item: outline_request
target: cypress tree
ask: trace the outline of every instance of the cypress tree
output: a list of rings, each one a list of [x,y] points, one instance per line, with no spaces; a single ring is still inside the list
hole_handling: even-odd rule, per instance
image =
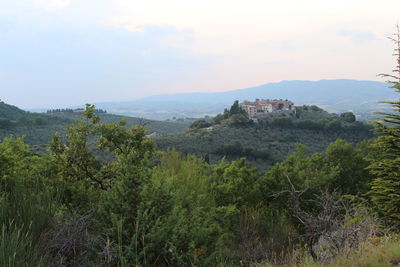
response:
[[[371,173],[376,176],[371,185],[370,195],[372,202],[380,213],[391,223],[396,225],[400,225],[400,99],[383,102],[389,104],[393,107],[393,112],[389,113],[377,113],[383,116],[377,123],[377,131],[382,135],[376,139],[373,146],[376,150],[375,157],[369,167]],[[392,74],[381,74],[381,76],[391,79],[387,82],[391,83],[396,92],[400,93],[400,28],[397,24],[397,31],[393,37],[388,38],[395,43],[394,55],[396,58],[396,66]]]

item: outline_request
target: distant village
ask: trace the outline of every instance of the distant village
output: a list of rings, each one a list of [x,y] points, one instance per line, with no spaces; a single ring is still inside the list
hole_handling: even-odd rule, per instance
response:
[[[285,114],[291,114],[295,112],[294,102],[287,100],[282,100],[272,99],[274,100],[266,99],[257,99],[254,101],[248,101],[246,100],[240,103],[240,107],[245,110],[247,114],[250,119],[255,119],[273,116]]]

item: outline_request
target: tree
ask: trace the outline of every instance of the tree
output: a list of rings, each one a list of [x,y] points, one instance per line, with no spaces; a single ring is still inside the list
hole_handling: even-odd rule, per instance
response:
[[[246,115],[246,113],[240,106],[238,100],[235,100],[233,105],[231,107],[229,113],[230,116],[237,114]]]
[[[234,103],[231,107],[229,113],[231,114],[229,115],[239,114],[240,112],[240,107],[237,99],[235,102],[234,100]]]
[[[352,123],[356,121],[356,119],[355,115],[351,112],[345,112],[340,115],[340,119],[346,122]]]
[[[109,175],[113,177],[113,182],[111,186],[104,194],[98,210],[98,216],[99,224],[103,226],[108,234],[122,246],[120,258],[126,261],[132,261],[134,258],[136,239],[134,237],[137,230],[137,223],[136,218],[138,206],[141,202],[140,193],[145,182],[150,178],[151,170],[149,166],[149,162],[152,158],[154,153],[154,145],[152,140],[146,137],[148,131],[142,126],[134,126],[130,129],[122,128],[123,122],[116,124],[103,124],[98,127],[98,131],[101,135],[99,139],[99,148],[108,150],[113,153],[116,160],[109,165],[111,171]]]
[[[370,194],[372,202],[380,213],[387,218],[390,223],[396,224],[400,224],[400,100],[395,101],[388,101],[382,102],[392,105],[394,113],[377,113],[383,116],[377,123],[377,132],[383,135],[378,137],[373,145],[376,152],[368,169],[377,177],[372,183]],[[397,92],[400,93],[400,26],[397,24],[397,31],[393,37],[388,38],[395,43],[394,55],[396,58],[396,66],[392,74],[381,74],[380,76],[391,79],[388,81]]]
[[[254,206],[261,202],[259,190],[255,185],[257,178],[257,170],[253,167],[249,166],[244,157],[238,160],[227,164],[223,159],[218,165],[214,166],[215,174],[212,183],[213,191],[215,194],[216,201],[219,206],[227,206],[232,205],[239,209],[243,208],[245,206]]]
[[[217,205],[209,178],[212,171],[211,167],[199,158],[192,155],[183,158],[177,151],[169,151],[161,155],[160,164],[153,169],[152,177],[144,186],[140,195],[142,200],[138,208],[138,214],[135,220],[136,231],[132,233],[133,243],[127,248],[132,252],[137,251],[136,255],[130,257],[145,266],[214,266],[215,264],[208,262],[221,253],[223,248],[232,246],[233,234],[230,229],[231,223],[237,216],[236,208],[229,206],[221,206]]]
[[[338,190],[342,193],[347,194],[358,195],[366,193],[369,188],[369,184],[371,180],[371,176],[366,169],[368,162],[365,158],[364,152],[359,147],[353,148],[352,144],[340,139],[338,139],[329,145],[326,150],[324,156],[325,154],[324,164],[335,170],[338,174],[329,183],[330,188]]]
[[[70,209],[90,210],[100,194],[100,190],[106,190],[108,186],[108,177],[103,176],[102,165],[95,157],[92,151],[89,147],[89,139],[96,134],[96,128],[101,118],[94,114],[95,106],[87,104],[84,114],[85,120],[78,120],[73,124],[67,127],[67,132],[65,138],[57,133],[53,136],[50,146],[51,157],[56,167],[57,176],[61,183],[63,188],[62,201],[64,205]],[[66,138],[66,144],[62,141]]]

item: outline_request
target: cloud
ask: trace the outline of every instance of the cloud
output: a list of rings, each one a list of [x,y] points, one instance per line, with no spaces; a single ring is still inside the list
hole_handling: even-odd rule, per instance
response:
[[[269,0],[203,0],[148,0],[0,0],[0,91],[3,97],[13,97],[12,103],[24,106],[39,107],[51,102],[56,106],[73,103],[129,99],[157,93],[200,90],[199,91],[225,90],[285,79],[354,78],[371,79],[392,63],[390,54],[382,61],[382,51],[391,51],[390,43],[382,38],[399,16],[400,0],[388,0],[387,6],[376,0],[338,0],[334,1],[306,0],[302,1],[292,0],[273,1]]]
[[[350,38],[354,41],[358,42],[367,41],[374,41],[378,39],[376,35],[372,32],[368,31],[358,30],[345,29],[343,30],[338,30],[336,33],[337,35]]]
[[[162,26],[146,25],[142,26],[143,31],[134,32],[112,26],[102,25],[88,25],[82,27],[66,24],[53,19],[53,26],[30,23],[30,27],[26,27],[27,23],[16,25],[12,31],[0,31],[3,40],[0,44],[0,80],[2,80],[0,87],[3,97],[13,103],[26,107],[35,107],[48,106],[50,98],[53,106],[64,106],[73,103],[80,103],[110,100],[131,99],[148,95],[150,93],[161,93],[160,89],[185,80],[198,70],[214,60],[210,57],[199,56],[191,51],[165,44],[173,37],[190,35],[190,32],[182,31],[167,25]]]
[[[32,0],[32,4],[33,8],[41,9],[51,12],[61,9],[63,9],[70,5],[71,1],[72,0]]]

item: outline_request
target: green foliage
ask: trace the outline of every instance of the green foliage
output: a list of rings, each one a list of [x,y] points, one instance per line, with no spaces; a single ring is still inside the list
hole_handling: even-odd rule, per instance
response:
[[[67,109],[59,112],[39,113],[26,112],[13,106],[0,102],[0,139],[11,136],[25,136],[25,142],[30,145],[35,152],[42,155],[47,153],[47,149],[43,149],[52,139],[52,135],[58,131],[62,136],[67,132],[66,127],[74,122],[83,118],[83,112],[71,112]],[[112,123],[118,123],[121,119],[125,118],[127,128],[137,125],[146,126],[149,130],[155,134],[170,133],[175,133],[187,128],[193,120],[159,121],[149,120],[141,118],[125,117],[105,113],[103,110],[95,109],[93,112],[101,118],[101,123],[107,124]],[[95,155],[110,160],[109,157],[100,154],[96,151]],[[92,137],[89,142],[95,142]]]
[[[245,115],[247,116],[246,112],[240,107],[239,102],[238,100],[235,100],[229,111],[229,115],[231,116],[236,115]]]
[[[31,239],[30,233],[23,230],[12,225],[8,228],[3,224],[0,234],[0,265],[5,267],[24,266],[45,266],[44,261],[41,257]]]
[[[244,127],[252,124],[252,120],[248,118],[246,111],[241,108],[237,99],[233,104],[229,110],[225,109],[223,114],[219,114],[214,117],[211,121],[207,121],[202,119],[196,121],[191,124],[190,128],[195,129],[205,128],[221,124],[236,127]]]
[[[270,157],[270,153],[267,151],[262,151],[254,149],[248,147],[246,148],[242,147],[241,143],[236,141],[235,143],[231,144],[227,144],[225,145],[223,144],[217,147],[213,152],[218,155],[225,156],[230,158],[234,158],[245,157],[248,159],[262,159],[266,160]]]
[[[121,247],[120,253],[122,258],[131,262],[135,257],[134,253],[135,241],[134,237],[137,232],[137,225],[136,220],[138,207],[141,202],[140,192],[143,186],[149,178],[151,173],[148,164],[153,155],[153,143],[150,139],[146,138],[147,130],[139,126],[132,127],[131,129],[125,129],[116,124],[100,125],[99,132],[101,133],[100,142],[100,148],[105,148],[114,153],[116,161],[112,163],[112,167],[113,183],[110,189],[105,192],[101,201],[98,212],[99,216],[99,223],[114,240],[118,240]]]
[[[8,129],[12,127],[13,126],[13,122],[11,120],[3,118],[0,118],[0,128],[3,129]]]
[[[209,181],[210,167],[198,158],[191,156],[181,159],[179,153],[170,151],[162,156],[161,163],[154,171],[151,181],[144,189],[142,196],[144,200],[140,207],[138,218],[138,231],[137,240],[140,252],[139,257],[141,261],[151,265],[175,265],[179,266],[192,265],[202,265],[218,257],[232,241],[234,235],[228,229],[237,210],[233,206],[218,207],[213,196],[210,192],[212,188]]]
[[[77,121],[72,125],[67,127],[66,143],[63,143],[59,134],[55,134],[50,144],[51,155],[57,171],[57,176],[61,183],[64,189],[63,196],[63,203],[67,208],[72,209],[90,210],[93,206],[100,194],[100,190],[104,190],[107,188],[108,178],[102,170],[105,167],[97,160],[88,146],[89,137],[97,133],[96,125],[99,121],[99,117],[93,113],[94,106],[87,105],[85,115],[87,120],[83,121]]]
[[[346,113],[342,113],[340,116],[341,120],[345,121],[346,122],[352,123],[355,122],[356,118],[354,114],[351,112],[344,112]]]
[[[0,236],[0,266],[44,266],[43,253],[39,245],[42,236],[48,232],[56,212],[59,204],[56,190],[47,184],[48,179],[51,174],[47,169],[48,165],[48,159],[30,155],[28,146],[24,144],[22,138],[6,138],[0,145],[0,224],[2,228]]]
[[[369,183],[372,178],[366,169],[368,162],[365,158],[365,152],[362,147],[353,148],[352,144],[339,139],[328,146],[325,153],[325,164],[337,171],[337,175],[334,179],[330,181],[329,187],[340,191],[345,194],[360,195],[366,192],[369,188]]]
[[[228,118],[229,117],[229,113],[226,109],[225,112],[222,114],[217,114],[213,119],[214,124],[221,124],[221,123],[223,120]]]
[[[195,128],[173,137],[177,140],[160,146],[165,139],[156,137],[159,147],[167,151],[156,154],[153,140],[148,137],[149,132],[142,126],[127,127],[127,122],[101,123],[100,119],[110,115],[97,113],[94,106],[87,104],[83,120],[75,120],[65,131],[55,135],[50,145],[50,155],[34,156],[22,138],[5,138],[0,146],[0,224],[3,230],[0,235],[0,265],[54,265],[80,263],[103,266],[229,266],[254,264],[267,260],[279,261],[295,247],[304,245],[301,239],[302,229],[292,216],[288,188],[291,187],[302,193],[301,207],[312,214],[318,211],[316,203],[321,190],[337,191],[357,198],[369,190],[370,177],[365,168],[368,164],[364,155],[378,155],[366,143],[356,147],[349,141],[356,142],[369,137],[364,124],[346,122],[335,116],[331,116],[317,107],[303,107],[298,118],[284,117],[271,119],[251,126],[236,101],[230,110],[226,110],[212,121],[220,123],[208,131]],[[285,161],[276,164],[263,175],[249,163],[257,163],[265,169],[289,154]],[[173,150],[167,150],[168,145],[201,156],[183,155]],[[34,124],[45,127],[49,125],[41,116],[35,118]],[[310,113],[325,114],[314,121],[307,118]],[[31,118],[22,116],[15,123],[28,123]],[[290,154],[299,142],[311,145],[310,151],[303,145],[298,145],[295,153]],[[107,155],[107,162],[98,156]],[[348,141],[341,140],[337,137],[345,137]]]
[[[207,120],[198,120],[194,122],[190,125],[190,128],[206,128],[211,126],[212,125],[211,123],[206,121]]]
[[[21,116],[25,115],[25,112],[22,110],[14,106],[10,105],[7,104],[2,101],[0,101],[0,118],[12,120],[15,120],[21,117]]]
[[[228,125],[237,127],[240,126],[247,126],[252,124],[252,122],[247,116],[247,114],[232,114],[226,121],[226,122]]]
[[[321,123],[319,121],[296,121],[292,123],[290,118],[282,118],[284,122],[288,121],[293,127],[279,127],[273,120],[269,120],[265,125],[262,120],[250,127],[230,127],[227,125],[215,125],[212,130],[207,131],[200,129],[192,130],[176,134],[161,135],[154,137],[155,142],[158,150],[165,151],[172,148],[185,154],[194,154],[200,157],[209,156],[209,162],[214,163],[218,163],[221,158],[225,156],[227,160],[235,160],[245,156],[249,162],[261,170],[265,170],[271,167],[275,163],[283,160],[290,154],[294,152],[297,144],[301,143],[307,145],[311,153],[320,152],[324,151],[329,144],[339,138],[345,140],[354,144],[374,137],[375,135],[370,131],[372,127],[364,123],[356,122],[350,124],[343,122],[341,126],[334,130],[327,130],[328,121]],[[304,122],[304,126],[300,126],[300,122]],[[332,129],[335,124],[332,124],[329,129]]]
[[[338,133],[343,132],[366,132],[371,130],[373,126],[360,122],[358,122],[352,112],[346,112],[338,116],[337,114],[329,113],[316,106],[300,106],[296,108],[296,114],[295,118],[289,117],[280,117],[259,119],[259,124],[263,127],[276,127],[286,129],[302,129],[327,132],[334,132]]]
[[[214,168],[215,173],[214,178],[212,181],[212,186],[218,206],[226,206],[233,205],[239,209],[245,206],[256,206],[260,201],[260,194],[258,188],[254,186],[258,178],[257,170],[247,164],[244,158],[228,164],[223,159],[220,164],[216,165]]]
[[[390,102],[383,102],[392,105],[394,113],[380,113],[384,117],[376,123],[379,125],[377,131],[384,135],[377,138],[373,146],[375,149],[375,153],[372,159],[372,164],[368,167],[377,178],[372,183],[372,188],[370,192],[371,199],[381,214],[386,217],[389,222],[400,225],[400,101],[394,101]],[[397,25],[397,31],[394,38],[390,38],[395,44],[396,67],[394,71],[394,75],[381,75],[395,80],[390,82],[398,93],[400,93],[400,32],[399,25]]]
[[[332,191],[337,191],[343,194],[361,195],[369,190],[368,185],[372,178],[365,169],[369,162],[364,157],[364,151],[359,148],[353,148],[351,144],[340,139],[328,146],[324,153],[316,153],[307,157],[307,149],[304,145],[298,146],[297,151],[286,158],[286,160],[273,166],[266,174],[265,177],[258,182],[264,196],[268,196],[272,199],[276,198],[271,204],[288,208],[289,193],[276,195],[277,192],[285,192],[293,186],[297,190],[304,191],[303,196],[305,206],[311,205],[307,201],[313,198],[327,188]]]
[[[337,119],[338,116],[336,114],[330,113],[318,107],[319,106],[312,105],[310,106],[305,105],[301,106],[296,106],[296,117],[301,120],[313,120],[326,119],[330,120],[333,119]]]
[[[23,167],[26,167],[26,161],[29,154],[29,150],[27,145],[23,143],[23,138],[15,138],[17,139],[11,138],[4,138],[3,142],[0,145],[0,167],[1,165],[0,174],[1,183],[9,177],[13,177],[17,173],[23,171]]]

